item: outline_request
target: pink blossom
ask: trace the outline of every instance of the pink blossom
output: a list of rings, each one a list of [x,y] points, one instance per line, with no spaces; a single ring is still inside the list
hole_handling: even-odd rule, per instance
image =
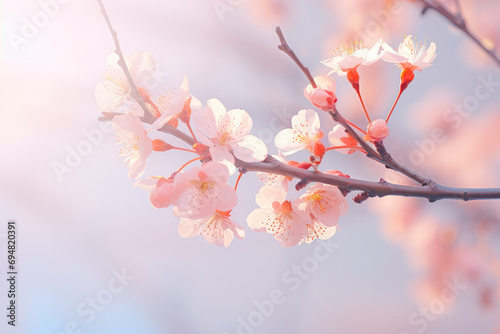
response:
[[[320,128],[320,121],[316,112],[312,110],[308,109],[306,110],[300,110],[298,115],[293,116],[291,121],[292,125],[292,128],[284,129],[277,134],[275,138],[275,146],[282,151],[284,155],[289,155],[305,149],[309,150],[310,152],[314,154],[315,145],[318,146],[321,144],[320,139],[324,136]]]
[[[283,247],[290,247],[299,243],[304,236],[308,233],[306,225],[311,220],[302,213],[298,211],[295,204],[285,199],[286,193],[282,188],[264,185],[256,196],[256,202],[261,209],[256,209],[248,216],[247,221],[250,228],[258,232],[266,232],[274,235],[275,239],[280,242]]]
[[[342,45],[335,50],[336,56],[321,62],[332,69],[329,74],[336,73],[341,76],[345,75],[350,71],[356,71],[359,66],[364,65],[370,65],[378,61],[382,56],[380,52],[381,50],[382,40],[379,40],[369,49],[362,46],[360,42]]]
[[[131,96],[131,87],[122,69],[118,64],[119,57],[116,53],[112,53],[107,57],[106,64],[107,69],[104,78],[98,85],[95,90],[95,95],[97,103],[102,112],[113,112],[128,103],[129,111],[135,115],[139,116],[143,116],[144,112],[138,103]],[[147,52],[137,52],[130,58],[125,59],[128,68],[135,84],[139,87],[146,81],[152,77],[156,69],[156,64],[151,54]]]
[[[190,238],[198,235],[202,235],[208,243],[214,244],[221,246],[228,247],[235,236],[239,239],[243,239],[245,235],[244,230],[236,223],[230,219],[230,212],[222,212],[217,210],[213,215],[207,218],[196,219],[182,218],[178,230],[179,235],[184,238]]]
[[[362,151],[361,147],[358,147],[358,143],[355,139],[345,132],[345,128],[342,125],[338,124],[329,132],[328,137],[329,142],[332,147],[341,147],[335,150],[343,154],[351,154],[359,150]]]
[[[309,187],[306,192],[296,201],[297,208],[310,216],[313,221],[317,221],[328,227],[336,226],[340,216],[347,212],[347,201],[338,188],[334,186],[325,184],[318,183]]]
[[[371,123],[367,126],[367,136],[370,140],[379,141],[385,139],[388,135],[389,137],[389,129],[385,121],[381,119],[377,119]]]
[[[175,175],[173,186],[174,190],[171,196],[173,206],[174,214],[179,217],[194,219],[209,218],[216,210],[223,211],[228,211],[234,208],[237,203],[237,196],[235,190],[227,184],[229,177],[229,171],[225,165],[212,161],[202,165],[200,168],[194,167],[187,171],[182,171]]]
[[[172,120],[182,112],[187,107],[198,110],[202,108],[201,102],[192,96],[189,91],[189,81],[185,75],[178,89],[174,93],[170,92],[162,95],[157,98],[157,102],[152,106],[157,109],[153,110],[158,116],[157,120],[152,125],[152,129],[159,129]]]
[[[397,52],[393,49],[388,44],[384,43],[382,47],[385,51],[382,58],[386,61],[397,64],[399,68],[403,70],[408,69],[413,70],[421,70],[432,65],[432,61],[436,58],[436,44],[432,42],[427,49],[427,43],[417,42],[413,40],[411,35],[405,37],[403,43],[400,44]]]
[[[123,147],[119,150],[119,155],[125,158],[124,162],[130,167],[128,177],[135,179],[140,177],[144,172],[146,164],[146,160],[153,151],[153,145],[152,141],[148,136],[139,117],[131,114],[122,114],[114,117],[112,123],[113,128],[115,132],[117,142],[123,143]]]
[[[211,156],[213,160],[223,163],[227,165],[232,175],[236,169],[234,165],[234,157],[249,162],[255,162],[264,160],[267,155],[267,148],[263,141],[256,137],[250,134],[253,122],[247,112],[241,109],[233,109],[228,112],[222,103],[216,99],[210,99],[205,108],[193,113],[192,118],[198,129],[197,136],[201,143],[209,146]]]
[[[154,208],[165,208],[171,205],[171,195],[173,191],[172,179],[168,179],[161,177],[149,177],[144,179],[138,180],[134,185],[142,188],[146,190],[150,191],[150,201]]]
[[[314,80],[318,88],[314,88],[311,84],[307,86],[304,90],[304,94],[307,99],[314,105],[319,108],[323,110],[331,110],[336,102],[337,100],[335,95],[336,85],[335,81],[332,77],[316,76]]]

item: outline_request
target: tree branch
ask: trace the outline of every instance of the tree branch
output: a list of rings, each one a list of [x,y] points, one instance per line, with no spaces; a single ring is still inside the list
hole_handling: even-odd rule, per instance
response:
[[[442,16],[446,18],[448,21],[461,30],[482,49],[486,52],[497,65],[500,66],[500,58],[495,54],[493,50],[488,49],[473,33],[469,30],[463,17],[457,0],[457,7],[458,13],[455,15],[448,10],[437,2],[426,0],[419,0],[424,6],[423,14],[429,9],[433,9]]]
[[[276,34],[278,35],[281,44],[277,47],[282,51],[285,52],[297,65],[302,71],[305,75],[309,81],[313,88],[317,88],[317,86],[308,68],[304,66],[294,52],[288,45],[285,39],[280,27],[278,27],[280,26],[276,27]]]
[[[116,31],[113,28],[111,22],[103,4],[102,0],[97,0],[98,3],[101,9],[101,12],[106,22],[113,39],[115,46],[115,52],[119,57],[118,64],[122,69],[131,87],[131,95],[139,104],[144,111],[144,115],[143,119],[146,121],[154,121],[155,119],[139,93],[138,89],[133,80],[127,65],[123,54],[120,45]]]
[[[432,202],[442,199],[458,199],[466,201],[480,199],[500,199],[500,189],[450,188],[433,183],[418,187],[397,185],[381,179],[379,182],[374,182],[341,177],[333,175],[292,167],[282,163],[269,155],[263,162],[246,162],[235,158],[235,165],[242,172],[255,171],[287,176],[310,182],[319,182],[340,187],[348,191],[356,190],[368,193],[370,197],[399,196],[425,198]],[[153,123],[155,119],[150,113],[138,92],[123,57],[116,34],[112,27],[101,0],[97,0],[101,7],[102,12],[107,22],[115,43],[117,53],[120,57],[122,67],[132,88],[137,94],[137,100],[145,111],[145,115],[151,115],[151,117],[146,117],[142,120],[147,123]],[[286,43],[280,29],[277,27],[277,32],[280,37],[282,50],[292,57],[306,75],[314,87],[314,80],[307,69],[298,59]],[[177,129],[167,124],[158,130],[173,135],[192,146],[196,140]],[[360,145],[364,145],[370,153],[370,157],[382,160],[386,166],[402,171],[394,161],[390,162],[384,161],[380,154],[364,141]],[[362,141],[357,134],[335,109],[330,113],[334,117],[350,131],[354,136]]]

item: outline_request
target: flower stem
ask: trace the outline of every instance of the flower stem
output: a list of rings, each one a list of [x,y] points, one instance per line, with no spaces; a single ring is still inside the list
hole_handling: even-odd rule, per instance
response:
[[[241,178],[243,174],[244,173],[240,173],[235,184],[234,190],[236,191]]]
[[[366,108],[364,102],[360,93],[359,86],[356,88],[355,89],[356,91],[361,103],[366,116],[369,123],[371,123],[371,120],[369,116]]]
[[[326,148],[326,151],[334,150],[339,149],[345,149],[349,148],[356,149],[360,149],[360,147],[354,146],[336,146],[332,147]]]
[[[366,132],[351,122],[347,120],[345,120],[348,124],[355,128],[364,134],[366,134]]]
[[[199,157],[195,158],[189,161],[182,166],[176,171],[179,172],[183,169],[188,165],[193,162],[203,159],[203,157]]]
[[[396,105],[398,102],[403,91],[402,92],[401,87],[398,94],[398,95],[388,115],[386,119],[386,123],[388,122],[394,110]]]

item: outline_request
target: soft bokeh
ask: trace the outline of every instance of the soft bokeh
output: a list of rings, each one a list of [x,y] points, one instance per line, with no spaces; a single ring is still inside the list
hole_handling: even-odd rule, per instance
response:
[[[341,217],[336,235],[330,240],[283,249],[269,234],[251,232],[245,219],[256,207],[255,196],[261,186],[255,173],[243,176],[238,190],[239,202],[231,217],[246,229],[245,240],[234,240],[228,249],[206,243],[202,237],[183,239],[177,233],[178,222],[169,209],[153,209],[144,190],[134,186],[126,166],[119,159],[109,124],[100,123],[94,90],[104,74],[106,58],[115,48],[96,1],[1,1],[0,100],[0,242],[2,269],[6,274],[6,225],[9,218],[18,221],[18,316],[16,329],[7,325],[3,314],[2,333],[50,334],[61,333],[239,333],[496,333],[500,332],[499,201],[469,202],[444,201],[431,204],[423,200],[399,198],[371,199],[359,206],[349,200],[349,212]],[[300,109],[312,107],[302,93],[308,83],[294,63],[278,50],[274,27],[280,24],[292,48],[315,75],[326,75],[330,69],[320,63],[339,45],[357,38],[370,45],[381,36],[395,47],[406,34],[437,43],[437,56],[433,66],[417,74],[392,116],[387,147],[401,162],[446,185],[477,187],[500,186],[498,135],[500,96],[497,85],[465,114],[450,114],[455,105],[471,103],[484,81],[500,82],[500,70],[473,42],[433,11],[421,16],[421,6],[414,1],[342,1],[254,0],[126,1],[108,0],[105,4],[127,57],[139,50],[150,51],[157,61],[159,82],[150,81],[150,88],[178,85],[184,74],[189,77],[191,93],[204,103],[215,96],[228,108],[243,108],[254,118],[253,134],[263,139],[274,155],[273,138]],[[361,91],[373,118],[385,117],[397,93],[400,72],[394,65],[381,62],[361,70]],[[500,43],[497,0],[463,1],[462,10],[471,30],[490,46]],[[360,179],[407,182],[358,153],[349,156],[330,151],[322,164]],[[336,77],[338,109],[353,122],[367,126],[358,99],[346,79]],[[152,157],[146,175],[160,174],[177,168],[191,156],[184,151]],[[456,290],[449,302],[443,301],[439,291],[456,281],[465,288]],[[116,278],[123,271],[132,278],[121,281],[123,289],[113,294]],[[335,125],[324,113],[320,117],[325,134]],[[0,294],[4,314],[8,299],[3,277]],[[69,163],[71,171],[58,176],[53,166]],[[447,138],[435,141],[432,132],[440,128]],[[94,314],[89,303],[96,298],[100,301]],[[41,27],[31,30],[26,26],[35,19]],[[86,155],[76,159],[74,150],[83,150]],[[421,314],[423,308],[432,310],[428,318]]]

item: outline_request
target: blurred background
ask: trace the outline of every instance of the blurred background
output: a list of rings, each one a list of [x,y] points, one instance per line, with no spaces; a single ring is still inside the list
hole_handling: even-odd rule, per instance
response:
[[[246,225],[246,216],[257,207],[254,198],[260,186],[254,173],[243,176],[238,190],[239,204],[231,216],[248,232],[244,240],[235,240],[227,249],[208,244],[202,238],[182,239],[177,233],[178,220],[169,209],[154,210],[145,191],[132,185],[127,168],[117,156],[114,134],[97,120],[100,115],[93,91],[104,75],[106,58],[115,48],[96,1],[5,0],[0,3],[1,44],[0,63],[0,239],[2,275],[7,273],[6,228],[8,219],[17,221],[18,239],[17,327],[7,326],[7,317],[2,314],[1,333],[51,334],[60,333],[229,333],[500,333],[500,290],[499,201],[467,202],[443,201],[431,204],[424,200],[397,198],[371,199],[359,206],[350,200],[349,214],[341,217],[339,231],[330,241],[284,249],[269,234],[253,233]],[[322,64],[340,44],[361,39],[367,46],[382,37],[396,49],[404,35],[414,35],[419,40],[436,43],[438,55],[433,66],[419,73],[403,96],[390,121],[391,134],[385,145],[402,163],[447,186],[499,187],[500,69],[472,41],[433,10],[423,15],[420,1],[357,0],[353,1],[245,0],[130,1],[107,0],[105,4],[127,57],[140,50],[152,52],[157,64],[157,73],[149,88],[178,85],[184,73],[189,77],[191,92],[203,102],[215,96],[229,109],[242,107],[254,118],[253,132],[268,144],[270,153],[276,154],[272,139],[300,109],[311,108],[302,93],[307,81],[291,60],[278,49],[274,27],[280,24],[290,45],[314,75],[326,75],[330,70]],[[360,70],[362,95],[373,118],[384,118],[397,94],[400,72],[394,65],[380,62]],[[500,3],[495,0],[461,0],[459,8],[471,31],[490,49],[500,42]],[[346,156],[331,151],[323,165],[362,179],[377,180],[381,177],[399,183],[408,182],[358,154]],[[339,112],[364,128],[366,123],[356,95],[345,79],[336,77]],[[169,174],[190,158],[188,153],[172,152],[152,157],[145,175]],[[6,314],[8,288],[4,277],[0,280],[2,308]],[[321,113],[322,129],[327,133],[335,124]],[[441,1],[453,14],[457,11],[456,1]]]

